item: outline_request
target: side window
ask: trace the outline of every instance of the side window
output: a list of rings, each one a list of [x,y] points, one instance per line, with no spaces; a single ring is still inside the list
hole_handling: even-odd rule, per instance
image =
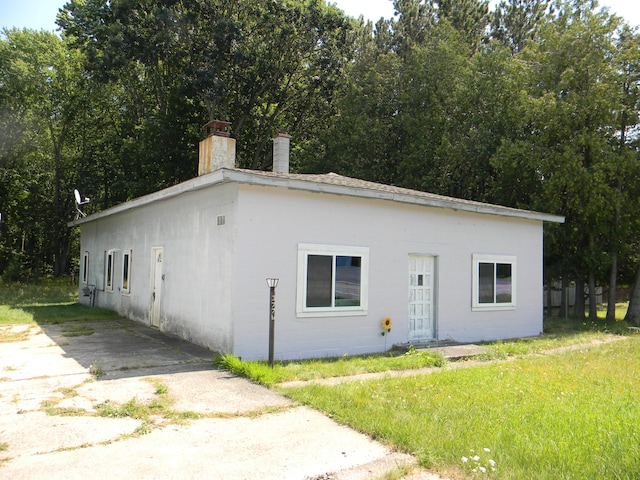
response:
[[[126,294],[130,294],[131,261],[132,255],[131,250],[126,250],[123,252],[122,275],[122,286],[121,293]]]
[[[89,252],[85,251],[82,256],[81,271],[81,280],[83,285],[87,285],[88,283],[89,261]]]
[[[105,265],[105,291],[113,291],[114,279],[114,268],[115,250],[110,250],[106,252]]]
[[[516,305],[516,257],[512,256],[486,255],[473,254],[473,265],[472,310],[491,310],[514,309]]]
[[[368,271],[369,251],[368,247],[353,247],[300,244],[298,248],[297,304],[296,308],[298,316],[332,316],[363,315],[367,313],[368,303]]]

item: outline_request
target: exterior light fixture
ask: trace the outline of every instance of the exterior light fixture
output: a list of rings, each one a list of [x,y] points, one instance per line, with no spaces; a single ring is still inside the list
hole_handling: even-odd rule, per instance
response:
[[[275,290],[278,284],[279,280],[278,278],[267,278],[266,281],[270,291],[269,325],[269,351],[268,358],[269,364],[272,368],[274,364],[274,355],[275,333]]]

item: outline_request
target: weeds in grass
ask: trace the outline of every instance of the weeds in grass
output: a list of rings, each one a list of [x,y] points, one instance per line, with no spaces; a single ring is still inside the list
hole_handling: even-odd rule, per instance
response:
[[[65,337],[69,337],[88,336],[94,334],[95,330],[93,326],[85,324],[65,324],[62,329],[62,333]]]
[[[406,477],[411,472],[411,468],[403,465],[397,465],[397,466],[383,475],[375,478],[375,480],[400,480]]]
[[[156,394],[161,395],[169,394],[168,393],[169,390],[167,385],[158,382],[158,383],[155,384],[156,390]]]
[[[201,414],[195,412],[185,411],[176,411],[171,408],[173,403],[169,395],[169,388],[164,384],[155,380],[148,380],[155,385],[156,397],[148,404],[138,402],[136,397],[121,405],[109,400],[95,406],[97,416],[113,418],[122,418],[129,417],[142,421],[141,425],[137,428],[135,433],[138,435],[149,433],[156,426],[168,423],[183,424],[190,420],[201,418]]]
[[[8,450],[9,446],[9,444],[2,442],[0,442],[0,452],[2,452]]]
[[[105,373],[101,363],[97,362],[96,364],[93,364],[89,366],[89,372],[97,381],[105,375]]]
[[[77,387],[73,388],[67,387],[62,387],[55,390],[58,392],[62,394],[64,398],[70,398],[78,396],[77,390],[76,389]]]
[[[444,358],[436,352],[416,351],[415,349],[407,354],[393,352],[386,354],[363,356],[346,356],[335,358],[282,362],[278,362],[271,368],[266,362],[254,361],[243,361],[232,355],[219,356],[213,360],[216,365],[237,375],[247,377],[260,384],[267,386],[271,386],[281,382],[297,380],[310,380],[320,378],[350,376],[365,373],[412,369],[430,367],[439,367],[445,364]]]
[[[23,327],[12,325],[8,325],[6,326],[0,326],[0,343],[4,343],[26,341],[29,337],[31,333],[31,328],[27,327]],[[0,318],[1,318],[3,306],[0,305]],[[0,324],[2,323],[0,320]]]
[[[463,470],[472,478],[493,477],[497,469],[497,463],[490,457],[491,449],[484,447],[479,455],[476,451],[472,449],[469,456],[462,456],[461,458]]]
[[[40,407],[47,415],[52,416],[87,416],[91,414],[84,409],[73,407],[59,407],[60,399],[49,399],[41,402]]]

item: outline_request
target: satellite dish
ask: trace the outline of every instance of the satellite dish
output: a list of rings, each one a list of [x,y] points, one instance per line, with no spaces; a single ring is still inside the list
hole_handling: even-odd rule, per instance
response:
[[[86,216],[86,215],[80,208],[80,206],[89,203],[90,199],[86,196],[83,201],[82,198],[78,189],[74,189],[74,196],[76,208],[75,217],[76,221],[77,220]]]

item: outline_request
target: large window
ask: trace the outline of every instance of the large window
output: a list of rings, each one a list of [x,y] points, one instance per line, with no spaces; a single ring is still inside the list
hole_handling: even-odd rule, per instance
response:
[[[490,310],[511,309],[515,308],[516,302],[516,258],[512,256],[482,255],[475,254],[473,258],[473,290],[472,309],[477,310]]]
[[[299,316],[354,315],[366,314],[368,301],[368,261],[369,249],[365,247],[352,247],[300,244],[298,248],[298,259],[297,312]]]
[[[121,294],[130,294],[130,280],[131,272],[130,274],[131,266],[131,250],[125,250],[123,253],[122,276],[122,285]]]

